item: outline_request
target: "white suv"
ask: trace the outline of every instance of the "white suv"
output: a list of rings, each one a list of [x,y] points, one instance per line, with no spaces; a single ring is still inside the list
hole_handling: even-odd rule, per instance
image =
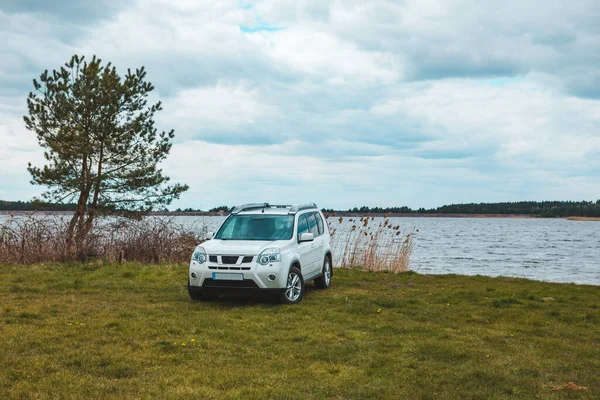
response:
[[[190,264],[188,282],[188,291],[191,298],[197,300],[223,293],[240,293],[246,290],[272,292],[277,293],[283,303],[292,304],[298,303],[303,297],[305,282],[313,280],[318,288],[325,289],[330,286],[332,274],[332,260],[331,239],[327,223],[322,213],[314,203],[299,205],[271,205],[262,202],[261,204],[248,204],[236,207],[214,235],[208,234],[208,240],[195,248]]]

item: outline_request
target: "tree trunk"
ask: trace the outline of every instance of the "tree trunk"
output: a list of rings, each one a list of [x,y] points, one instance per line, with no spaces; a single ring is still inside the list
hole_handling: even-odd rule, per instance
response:
[[[78,245],[79,255],[81,259],[85,258],[86,254],[83,254],[86,247],[86,242],[89,234],[93,226],[93,222],[98,213],[98,204],[101,182],[102,166],[104,155],[104,147],[102,143],[100,150],[97,169],[97,174],[95,182],[93,180],[89,170],[92,166],[92,161],[90,160],[88,172],[88,176],[86,188],[87,190],[87,198],[89,198],[89,194],[93,185],[94,187],[94,193],[92,201],[88,209],[88,216],[83,223],[83,215],[80,221],[79,229],[80,241]]]
[[[80,188],[80,192],[76,211],[69,224],[66,241],[66,248],[67,256],[77,255],[80,259],[83,255],[84,251],[83,246],[84,236],[84,216],[91,186],[86,184],[89,179],[89,172],[87,154],[84,154],[82,158],[82,170]]]

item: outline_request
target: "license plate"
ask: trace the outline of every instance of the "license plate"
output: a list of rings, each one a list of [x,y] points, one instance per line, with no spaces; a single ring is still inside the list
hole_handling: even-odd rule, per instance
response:
[[[215,280],[229,280],[242,281],[243,279],[243,274],[241,273],[218,273],[214,272],[216,273],[212,273],[212,279]]]

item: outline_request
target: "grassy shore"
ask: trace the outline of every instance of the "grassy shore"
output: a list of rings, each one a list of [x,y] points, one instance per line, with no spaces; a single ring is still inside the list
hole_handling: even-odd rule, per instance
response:
[[[311,284],[300,306],[282,306],[268,300],[229,299],[203,303],[190,302],[185,287],[187,267],[163,265],[64,265],[0,266],[0,399],[156,398],[167,399],[279,398],[284,399],[564,399],[600,399],[600,287],[544,283],[518,279],[452,276],[428,276],[411,273],[397,274],[336,270],[331,290],[316,291]]]

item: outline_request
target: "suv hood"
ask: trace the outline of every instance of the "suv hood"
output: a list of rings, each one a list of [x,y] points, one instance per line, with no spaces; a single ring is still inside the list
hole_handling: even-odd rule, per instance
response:
[[[213,239],[200,244],[205,250],[208,255],[246,255],[250,256],[259,255],[264,249],[273,247],[276,248],[280,248],[289,241],[284,240],[270,241],[257,241],[235,240],[225,240]]]

